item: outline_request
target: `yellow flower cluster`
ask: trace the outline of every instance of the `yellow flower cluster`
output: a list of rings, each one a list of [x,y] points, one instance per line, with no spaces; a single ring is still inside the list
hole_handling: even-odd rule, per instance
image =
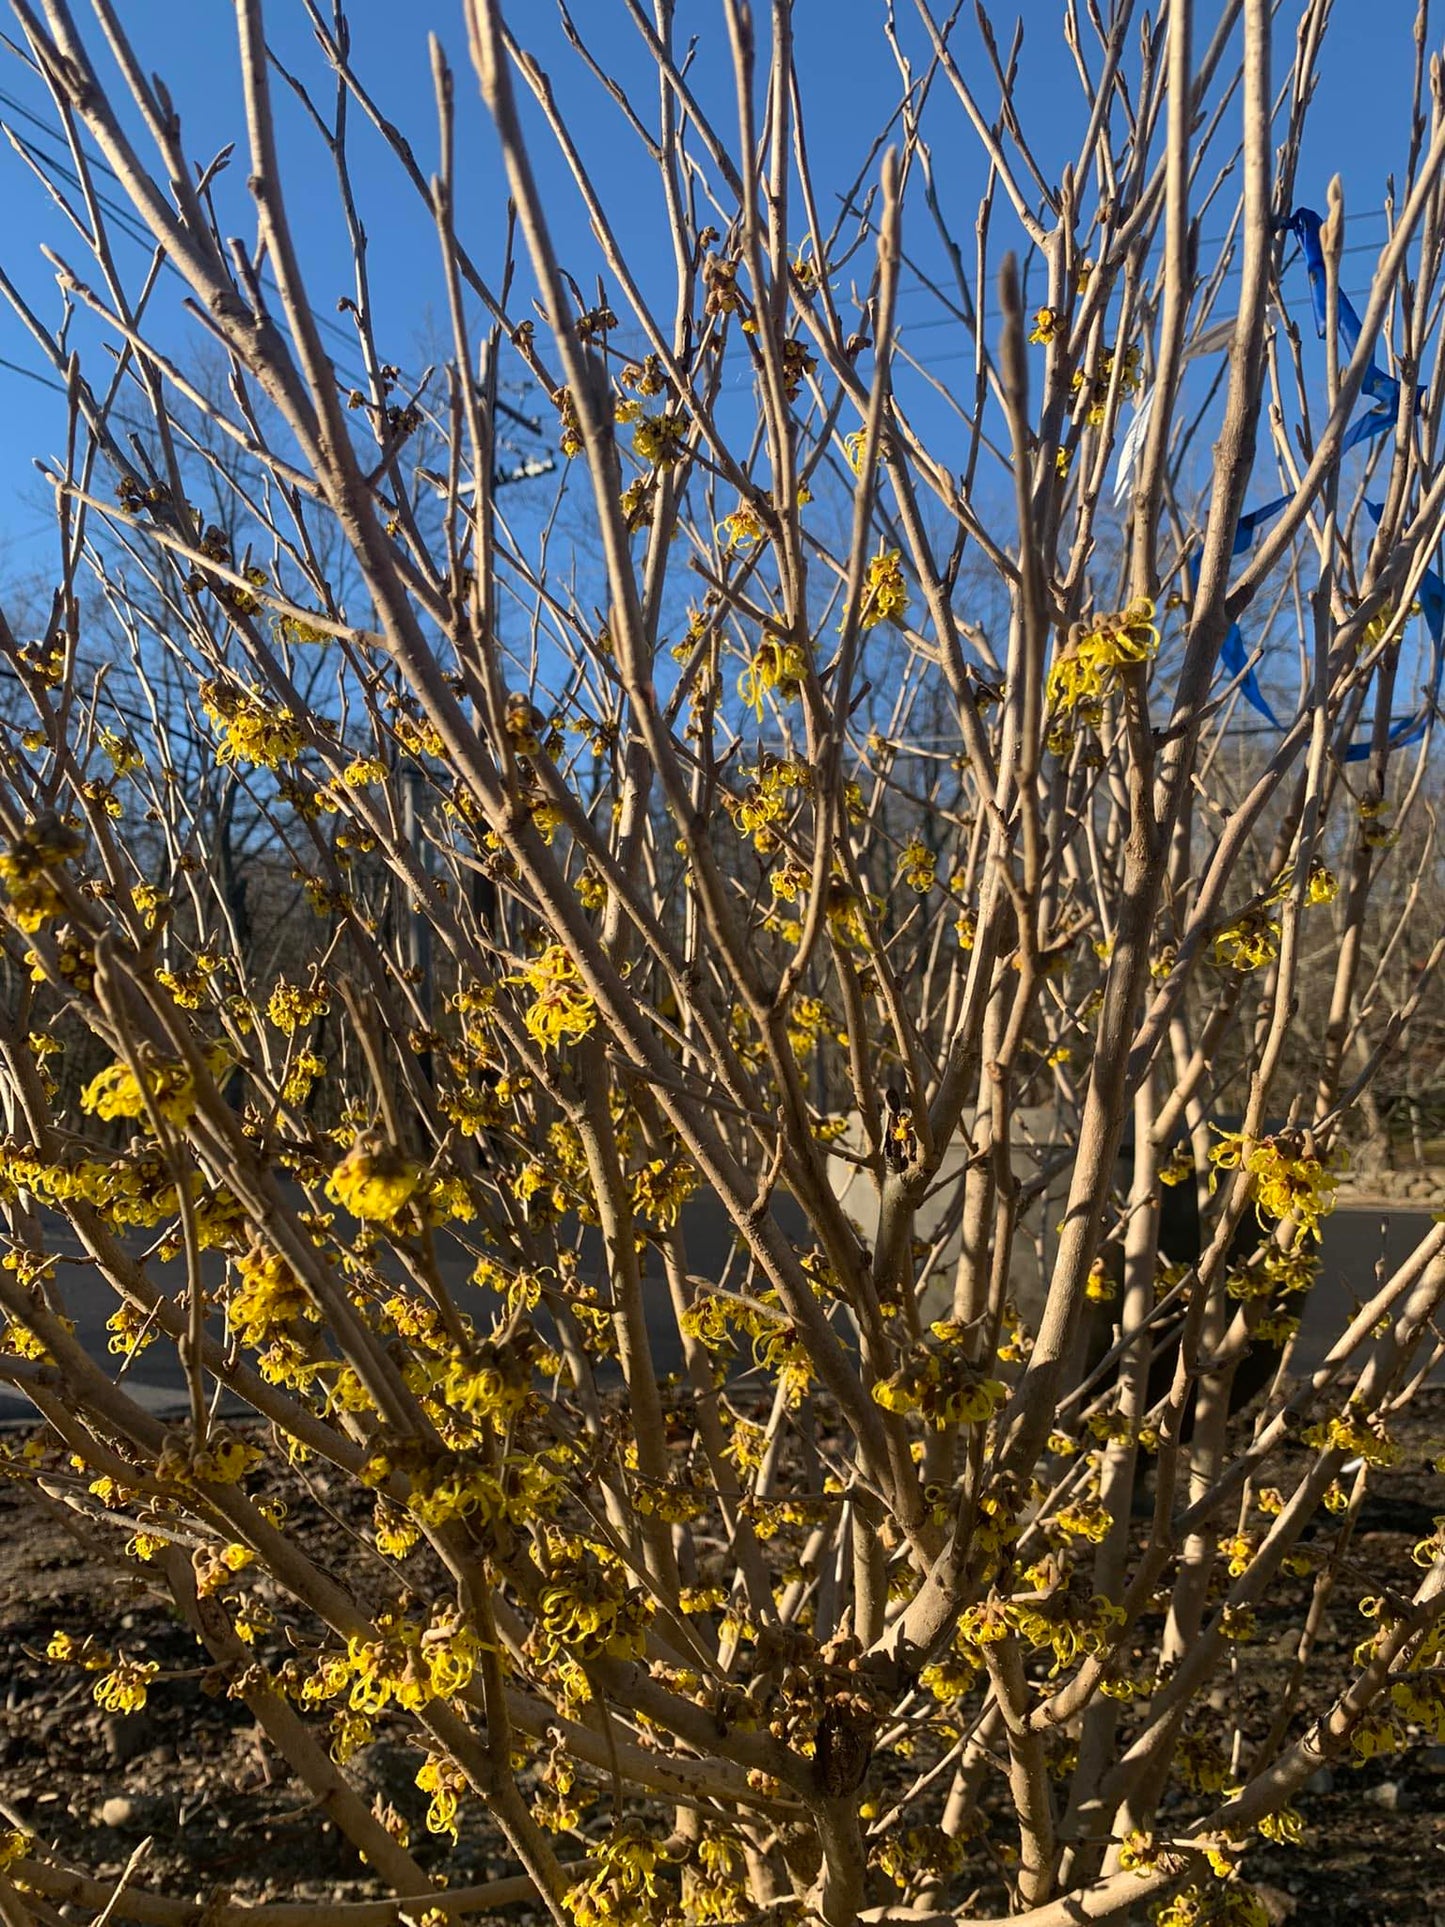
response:
[[[1396,1710],[1404,1718],[1421,1726],[1438,1743],[1445,1741],[1445,1682],[1436,1673],[1397,1680],[1391,1687],[1391,1699]]]
[[[745,1917],[751,1911],[746,1883],[746,1856],[742,1841],[733,1833],[720,1831],[706,1834],[696,1843],[693,1862],[687,1866],[685,1877],[685,1905],[687,1916],[701,1927],[724,1927]]]
[[[911,840],[902,853],[899,873],[901,879],[907,887],[921,895],[927,894],[935,882],[937,857],[918,837]]]
[[[260,1463],[264,1456],[260,1448],[247,1442],[222,1425],[212,1427],[203,1445],[192,1444],[188,1436],[172,1433],[166,1440],[156,1461],[155,1474],[160,1482],[184,1486],[198,1483],[228,1485],[237,1483]]]
[[[424,1180],[420,1168],[395,1149],[370,1138],[359,1140],[326,1181],[326,1196],[361,1220],[390,1224],[411,1201]]]
[[[1016,1599],[1013,1603],[1017,1630],[1035,1651],[1052,1651],[1054,1658],[1049,1677],[1055,1677],[1083,1655],[1104,1653],[1116,1628],[1124,1623],[1125,1611],[1098,1594],[1087,1595],[1067,1581],[1066,1570],[1054,1555],[1029,1569],[1028,1578],[1044,1595],[1043,1600]]]
[[[82,1200],[115,1225],[152,1227],[178,1211],[178,1199],[170,1172],[155,1158],[130,1156],[107,1163],[93,1159],[81,1159],[72,1164],[45,1161],[29,1151],[8,1145],[0,1148],[0,1197],[11,1199],[21,1192],[56,1206]]]
[[[432,1753],[415,1775],[415,1786],[431,1795],[425,1822],[428,1832],[449,1835],[455,1845],[459,1837],[456,1821],[460,1795],[467,1787],[466,1777],[459,1765],[448,1756]]]
[[[1152,1915],[1156,1927],[1269,1927],[1270,1917],[1254,1890],[1232,1879],[1217,1884],[1191,1883],[1173,1896],[1155,1905]]]
[[[84,842],[75,830],[55,819],[42,824],[26,824],[9,850],[0,855],[0,871],[17,924],[25,933],[34,933],[64,908],[63,899],[50,873],[80,853]]]
[[[219,763],[244,762],[272,769],[299,754],[307,739],[301,725],[287,708],[271,706],[259,693],[214,679],[201,684],[200,694],[203,710],[223,737],[216,754]]]
[[[1113,1523],[1112,1514],[1095,1499],[1083,1498],[1062,1506],[1053,1514],[1053,1524],[1069,1538],[1080,1538],[1095,1543],[1101,1543],[1108,1533]]]
[[[680,461],[685,452],[689,424],[686,415],[678,414],[643,415],[638,421],[633,434],[633,449],[638,458],[656,468],[670,467]]]
[[[119,1119],[144,1119],[147,1115],[147,1097],[166,1121],[183,1127],[195,1112],[196,1100],[193,1075],[187,1066],[178,1062],[153,1063],[143,1066],[144,1087],[127,1064],[117,1061],[95,1076],[81,1094],[81,1108],[108,1121]]]
[[[1112,350],[1106,350],[1100,355],[1093,377],[1088,378],[1082,370],[1076,370],[1072,378],[1072,391],[1076,396],[1087,390],[1088,400],[1084,418],[1088,426],[1099,426],[1105,418],[1109,390],[1114,373],[1116,356]],[[1142,384],[1142,357],[1140,347],[1132,344],[1124,348],[1119,370],[1118,393],[1121,400],[1137,394]]]
[[[178,1007],[189,1010],[198,1009],[204,1000],[211,978],[227,968],[225,960],[203,951],[196,956],[192,967],[187,970],[176,971],[158,967],[155,972],[156,981],[167,990]]]
[[[946,1880],[959,1871],[965,1858],[965,1844],[957,1835],[948,1833],[936,1824],[925,1824],[894,1830],[877,1853],[877,1865],[899,1889],[906,1890],[925,1879]]]
[[[18,1828],[0,1830],[0,1872],[4,1872],[27,1854],[33,1842],[34,1836]]]
[[[800,1061],[806,1061],[813,1053],[822,1039],[829,1038],[846,1045],[847,1035],[837,1015],[823,998],[797,995],[790,1004],[787,1016],[787,1027],[790,1046]]]
[[[436,1528],[464,1517],[476,1534],[494,1541],[556,1511],[561,1487],[557,1465],[538,1455],[510,1454],[498,1464],[484,1462],[480,1455],[457,1449],[407,1459],[404,1468],[409,1487],[407,1509],[421,1525]],[[374,1486],[384,1483],[393,1471],[392,1460],[384,1453],[374,1454],[361,1474],[363,1484]],[[396,1524],[391,1514],[387,1524]]]
[[[540,1621],[533,1636],[541,1657],[549,1661],[566,1655],[581,1661],[596,1657],[637,1658],[645,1651],[646,1630],[655,1609],[645,1593],[629,1584],[626,1568],[601,1548],[586,1546],[579,1540],[560,1540],[554,1548],[554,1579],[539,1593]]]
[[[293,1034],[327,1012],[330,1008],[329,989],[325,984],[314,984],[310,989],[292,984],[282,978],[273,989],[267,1002],[267,1014],[272,1025],[285,1034]]]
[[[759,721],[763,720],[765,697],[774,693],[783,702],[795,701],[800,695],[808,673],[809,657],[806,644],[776,636],[767,636],[760,644],[752,659],[739,676],[738,689],[742,698],[755,712]]]
[[[1212,1184],[1219,1170],[1244,1168],[1255,1177],[1256,1212],[1260,1222],[1291,1219],[1315,1240],[1320,1237],[1320,1221],[1334,1209],[1339,1174],[1318,1155],[1311,1133],[1288,1131],[1250,1144],[1241,1133],[1215,1130],[1221,1141],[1210,1150]],[[1303,1284],[1290,1281],[1291,1266],[1276,1259],[1275,1270],[1280,1276],[1276,1288],[1285,1291],[1303,1289]]]
[[[1353,1404],[1347,1404],[1343,1412],[1309,1428],[1303,1434],[1304,1442],[1318,1450],[1338,1450],[1360,1458],[1373,1467],[1386,1467],[1397,1462],[1400,1455],[1399,1448],[1389,1437],[1382,1420],[1372,1419]]]
[[[969,1642],[960,1634],[942,1658],[923,1668],[919,1676],[920,1683],[941,1705],[953,1707],[972,1690],[983,1672],[982,1662]]]
[[[1339,891],[1338,879],[1328,866],[1317,859],[1312,862],[1306,879],[1305,900],[1307,905],[1329,904],[1337,898]],[[1282,902],[1289,894],[1294,885],[1294,872],[1291,866],[1283,872],[1267,900],[1270,904]]]
[[[592,1032],[597,1016],[595,1003],[583,984],[575,962],[563,945],[552,944],[508,982],[524,984],[532,990],[536,998],[523,1017],[529,1032],[544,1049],[560,1049],[564,1042],[579,1040]]]
[[[617,1826],[606,1840],[594,1844],[589,1855],[587,1875],[567,1892],[564,1901],[578,1927],[636,1927],[672,1916],[675,1911],[667,1890],[659,1885],[658,1871],[668,1863],[665,1843],[645,1831],[638,1823]]]
[[[311,1296],[288,1262],[280,1255],[255,1247],[233,1263],[237,1281],[227,1298],[228,1327],[244,1346],[257,1350],[289,1332],[300,1321],[318,1322],[320,1314]]]
[[[860,621],[866,631],[886,620],[901,625],[908,606],[909,594],[903,571],[900,550],[881,551],[869,561],[864,583],[864,598]]]
[[[398,1611],[383,1611],[376,1620],[374,1637],[351,1636],[344,1653],[325,1654],[299,1688],[301,1703],[315,1706],[345,1694],[348,1711],[371,1720],[393,1704],[413,1713],[436,1699],[453,1699],[467,1691],[481,1651],[479,1638],[456,1608],[446,1608],[423,1626]]]
[[[683,1205],[698,1189],[701,1181],[695,1166],[679,1152],[672,1157],[652,1159],[630,1175],[629,1183],[633,1210],[637,1216],[661,1228],[669,1228],[677,1223]]]
[[[1212,940],[1213,961],[1217,966],[1230,968],[1242,973],[1265,967],[1274,962],[1279,953],[1280,927],[1263,910],[1247,913],[1216,932]]]
[[[920,1414],[928,1424],[940,1429],[951,1424],[982,1424],[991,1419],[1007,1397],[1007,1385],[970,1363],[957,1341],[962,1335],[961,1329],[943,1321],[931,1328],[937,1343],[916,1348],[893,1373],[873,1385],[873,1400],[885,1409],[898,1414]]]
[[[1057,713],[1078,714],[1081,721],[1092,722],[1123,669],[1151,660],[1157,653],[1160,641],[1154,602],[1139,597],[1121,612],[1091,619],[1070,641],[1051,666],[1046,686],[1049,705]]]
[[[159,1671],[158,1663],[120,1658],[105,1676],[96,1682],[93,1692],[97,1704],[110,1713],[136,1713],[146,1706],[148,1687]]]
[[[739,799],[725,793],[725,806],[742,832],[752,837],[758,854],[766,857],[776,853],[780,841],[778,827],[787,816],[795,793],[809,791],[812,773],[800,762],[764,756],[752,774],[752,779]]]
[[[72,1635],[62,1629],[56,1629],[51,1635],[46,1648],[46,1656],[53,1661],[79,1664],[89,1671],[105,1671],[112,1666],[113,1660],[107,1652],[95,1646],[89,1635],[78,1645]]]

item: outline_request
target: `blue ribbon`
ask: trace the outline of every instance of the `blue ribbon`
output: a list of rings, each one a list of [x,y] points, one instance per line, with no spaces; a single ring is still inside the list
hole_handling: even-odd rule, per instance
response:
[[[1372,356],[1362,384],[1362,392],[1378,404],[1353,423],[1342,444],[1342,454],[1389,429],[1398,416],[1401,382],[1383,371]],[[1314,209],[1300,207],[1290,216],[1285,228],[1296,236],[1302,251],[1309,281],[1317,334],[1324,339],[1328,320],[1327,277],[1321,242],[1322,219]],[[1347,355],[1353,357],[1362,329],[1360,317],[1343,289],[1337,293],[1339,335]],[[1416,390],[1416,407],[1425,390]]]
[[[1422,738],[1436,709],[1445,668],[1445,581],[1433,570],[1425,570],[1418,589],[1420,607],[1431,642],[1432,659],[1428,682],[1419,707],[1411,714],[1391,721],[1387,739],[1390,749],[1406,746]],[[1362,392],[1377,404],[1353,424],[1342,442],[1342,453],[1385,432],[1398,418],[1402,383],[1382,370],[1372,356],[1362,383]],[[1301,206],[1283,224],[1299,241],[1308,275],[1316,327],[1322,339],[1328,326],[1327,276],[1321,243],[1321,219],[1316,211]],[[1238,622],[1232,624],[1220,648],[1220,663],[1231,679],[1239,678],[1240,692],[1251,707],[1277,730],[1284,727],[1265,698],[1249,656]],[[1250,551],[1258,531],[1288,505],[1288,496],[1274,500],[1240,517],[1230,554],[1236,558]],[[1342,289],[1337,295],[1339,337],[1347,354],[1353,357],[1362,331],[1360,316]],[[1373,745],[1364,741],[1346,747],[1343,759],[1351,763],[1369,758]],[[1197,589],[1202,557],[1197,553],[1187,565],[1192,588]],[[1365,504],[1377,524],[1383,511],[1377,504]],[[1424,390],[1417,387],[1414,400],[1417,407]]]
[[[1253,709],[1278,730],[1284,727],[1265,698],[1254,667],[1250,664],[1240,625],[1236,620],[1230,627],[1221,646],[1219,661],[1231,678],[1241,677],[1240,692]],[[1242,516],[1238,522],[1230,555],[1236,558],[1248,552],[1258,531],[1287,505],[1290,498],[1284,495]],[[1202,560],[1202,550],[1193,556],[1188,565],[1192,589],[1197,590]]]
[[[1409,745],[1423,737],[1437,705],[1445,664],[1445,583],[1435,571],[1426,569],[1421,578],[1418,591],[1421,612],[1433,647],[1430,676],[1420,706],[1412,715],[1392,720],[1387,736],[1387,745],[1391,750]],[[1350,745],[1344,752],[1344,760],[1351,763],[1366,760],[1372,753],[1373,744],[1367,741]],[[1367,502],[1365,507],[1377,525],[1384,513],[1381,505]]]

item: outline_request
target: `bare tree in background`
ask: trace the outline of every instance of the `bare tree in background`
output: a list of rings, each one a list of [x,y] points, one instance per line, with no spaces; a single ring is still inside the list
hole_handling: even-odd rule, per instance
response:
[[[1163,1927],[1264,1920],[1240,1867],[1254,1839],[1297,1836],[1296,1794],[1323,1763],[1445,1735],[1438,1533],[1345,1667],[1318,1645],[1366,1491],[1439,1347],[1445,1224],[1373,1290],[1315,1370],[1290,1368],[1347,1135],[1438,1013],[1433,741],[1438,540],[1445,520],[1441,69],[1420,55],[1401,182],[1361,314],[1341,291],[1342,193],[1312,222],[1295,169],[1330,6],[1306,0],[1290,50],[1266,0],[1233,0],[1206,43],[1188,5],[1057,12],[1088,112],[1082,149],[1056,178],[1013,112],[1019,43],[965,59],[925,0],[877,36],[898,71],[898,107],[859,182],[814,179],[789,1],[708,10],[704,59],[732,70],[731,104],[675,42],[671,0],[592,8],[572,52],[655,167],[671,245],[636,263],[550,81],[489,0],[467,0],[473,76],[434,54],[437,132],[398,132],[334,16],[305,0],[330,75],[315,85],[269,58],[259,0],[236,0],[253,235],[232,239],[160,82],[146,79],[109,0],[84,34],[63,0],[11,1],[74,162],[61,290],[119,357],[87,364],[3,282],[69,395],[52,616],[38,640],[0,626],[26,714],[3,707],[5,1378],[39,1408],[50,1440],[6,1465],[122,1544],[410,1920],[533,1901],[561,1923],[1107,1921],[1150,1903]],[[409,381],[379,343],[349,128],[378,129],[434,228],[452,339],[438,365]],[[280,93],[301,101],[329,149],[356,271],[345,305],[365,382],[343,377],[308,290],[276,128]],[[442,1886],[391,1809],[366,1804],[352,1763],[379,1733],[405,1736],[440,1839],[484,1808],[520,1873]],[[116,1347],[181,1360],[190,1415],[167,1424],[80,1346],[48,1251],[62,1218],[113,1295]],[[555,403],[564,468],[537,491],[499,494],[499,386],[524,371]],[[477,85],[499,139],[513,211],[501,259],[470,244],[455,121]],[[259,944],[196,798],[226,793],[270,829],[255,881],[299,896]],[[321,1463],[367,1524],[365,1556],[340,1569],[269,1493],[300,1457]],[[0,1911],[115,1898],[12,1837]],[[1264,1717],[1245,1690],[1264,1602],[1289,1600],[1299,1659]],[[930,141],[964,116],[987,159],[976,229],[959,228]],[[139,1707],[157,1668],[140,1650],[82,1648],[59,1627],[50,1657],[95,1668],[102,1705]],[[936,373],[898,318],[903,277],[931,289],[968,358]],[[225,381],[201,385],[155,323],[176,277]],[[107,606],[131,637],[133,702],[88,664],[87,625]],[[155,249],[138,285],[116,265],[101,158]],[[599,54],[600,16],[645,53],[645,88]],[[1317,316],[1292,320],[1279,279],[1300,246]],[[586,215],[589,258],[562,258],[560,181]],[[1160,1233],[1175,1187],[1201,1216],[1191,1251]],[[183,782],[165,718],[185,712],[198,765]],[[1242,1367],[1264,1355],[1273,1373],[1241,1411]],[[540,176],[520,106],[555,152]],[[221,1390],[266,1424],[218,1417]]]

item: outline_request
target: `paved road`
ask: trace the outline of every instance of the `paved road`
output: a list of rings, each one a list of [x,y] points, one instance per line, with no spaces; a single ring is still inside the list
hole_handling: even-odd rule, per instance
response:
[[[1415,1210],[1342,1208],[1325,1221],[1321,1275],[1308,1303],[1296,1358],[1298,1371],[1315,1369],[1353,1310],[1408,1253],[1431,1224],[1430,1212]],[[114,1373],[124,1363],[109,1352],[105,1322],[116,1302],[85,1265],[65,1255],[77,1252],[72,1235],[56,1220],[52,1248],[62,1254],[56,1277],[87,1351]],[[124,1374],[130,1393],[154,1412],[167,1413],[186,1409],[184,1379],[170,1346],[161,1343],[140,1355]],[[704,1276],[718,1276],[728,1247],[722,1208],[715,1200],[702,1198],[690,1205],[689,1254],[691,1263]],[[663,1372],[678,1370],[681,1362],[677,1338],[661,1287],[652,1293],[659,1315],[651,1321],[656,1365]],[[34,1411],[21,1395],[0,1390],[0,1424],[30,1422]],[[470,1263],[460,1256],[443,1266],[461,1303],[473,1291],[466,1281]],[[180,1263],[158,1269],[156,1275],[176,1289],[183,1279]],[[1445,1367],[1435,1381],[1445,1383]]]

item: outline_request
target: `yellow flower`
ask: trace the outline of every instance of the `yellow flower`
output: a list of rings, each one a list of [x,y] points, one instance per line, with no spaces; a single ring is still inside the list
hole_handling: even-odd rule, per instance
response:
[[[184,1126],[192,1116],[196,1101],[193,1079],[188,1067],[180,1063],[158,1063],[145,1068],[145,1091],[127,1064],[117,1061],[95,1076],[81,1093],[81,1108],[108,1121],[120,1118],[141,1119],[147,1115],[147,1094],[162,1117],[173,1124]]]
[[[724,539],[729,550],[745,551],[766,539],[768,532],[759,510],[751,503],[744,501],[718,524],[716,533]]]
[[[96,1682],[93,1692],[96,1702],[107,1711],[115,1713],[131,1713],[141,1711],[146,1704],[148,1687],[159,1671],[158,1663],[136,1661],[124,1658],[117,1661],[112,1671]]]
[[[916,836],[904,849],[900,864],[900,876],[905,884],[920,895],[927,894],[932,887],[936,877],[936,855]]]
[[[1044,345],[1051,344],[1057,336],[1061,319],[1053,308],[1045,306],[1037,309],[1033,328],[1029,336],[1030,343]]]
[[[808,672],[808,654],[804,644],[768,636],[760,645],[752,660],[739,677],[738,686],[739,693],[761,720],[764,712],[764,697],[775,690],[782,701],[794,701],[800,694]]]
[[[359,1140],[326,1182],[326,1196],[361,1220],[389,1223],[407,1206],[422,1182],[421,1168],[394,1149],[373,1138]]]
[[[525,984],[533,990],[537,999],[526,1012],[524,1021],[529,1032],[543,1048],[557,1049],[567,1040],[579,1040],[592,1032],[596,1022],[596,1005],[582,982],[575,963],[563,945],[553,944],[509,982]]]
[[[882,551],[870,560],[864,584],[864,599],[860,622],[864,629],[871,629],[885,620],[900,624],[908,606],[909,594],[902,567],[900,550]]]
[[[378,1499],[375,1509],[373,1527],[375,1544],[378,1550],[388,1557],[405,1558],[419,1542],[419,1531],[405,1515],[387,1501]]]
[[[1110,1277],[1105,1261],[1101,1258],[1096,1258],[1093,1262],[1086,1283],[1085,1291],[1087,1298],[1094,1302],[1104,1303],[1113,1301],[1117,1294],[1117,1290],[1114,1280]]]
[[[237,1437],[222,1426],[211,1430],[205,1445],[187,1452],[183,1465],[177,1465],[170,1476],[216,1484],[235,1484],[259,1463],[264,1456],[260,1449]],[[164,1453],[159,1469],[161,1477],[168,1476]]]
[[[214,679],[202,684],[200,693],[203,710],[223,736],[216,758],[221,763],[242,761],[273,769],[299,753],[306,740],[302,727],[286,707],[273,707],[260,693]]]
[[[56,818],[41,824],[26,824],[9,851],[0,855],[0,870],[19,928],[31,934],[64,909],[64,900],[49,873],[79,854],[83,847],[83,838]]]
[[[661,468],[675,465],[685,452],[688,424],[686,415],[643,416],[634,429],[633,448],[639,458],[655,467]]]
[[[1087,390],[1088,402],[1084,418],[1091,427],[1103,423],[1107,408],[1108,396],[1116,360],[1114,352],[1105,350],[1100,356],[1092,379],[1081,369],[1075,370],[1070,386],[1076,396]],[[1118,393],[1121,399],[1135,395],[1142,385],[1141,352],[1137,345],[1129,345],[1123,351],[1120,363]]]
[[[665,1892],[658,1886],[657,1871],[667,1858],[663,1843],[634,1822],[617,1827],[607,1840],[594,1844],[589,1854],[587,1877],[572,1887],[563,1898],[578,1927],[634,1927],[653,1918],[653,1904],[665,1901]],[[658,1906],[658,1918],[670,1916],[673,1909]]]
[[[271,1023],[285,1034],[291,1034],[329,1010],[329,988],[323,984],[314,984],[309,990],[282,980],[277,982],[268,1001],[267,1013]]]
[[[431,1754],[415,1775],[415,1785],[432,1796],[426,1817],[426,1825],[429,1832],[449,1835],[455,1844],[458,1837],[456,1818],[460,1793],[465,1790],[467,1782],[462,1769],[449,1757]]]
[[[255,1247],[234,1262],[237,1281],[225,1303],[229,1330],[242,1345],[255,1349],[286,1335],[287,1329],[302,1320],[317,1322],[320,1315],[310,1295],[289,1263],[279,1254]]]
[[[340,782],[349,787],[360,787],[385,781],[387,773],[385,764],[375,757],[358,757],[345,766],[340,775]]]
[[[1155,1927],[1269,1927],[1269,1915],[1253,1890],[1226,1874],[1222,1869],[1232,1871],[1232,1863],[1215,1853],[1209,1857],[1220,1861],[1221,1884],[1191,1883],[1174,1896],[1157,1904],[1153,1912]]]
[[[1318,1450],[1338,1450],[1362,1459],[1370,1466],[1385,1467],[1398,1462],[1400,1449],[1389,1437],[1381,1419],[1371,1419],[1353,1404],[1347,1404],[1343,1412],[1309,1428],[1303,1434],[1304,1442]],[[1347,1504],[1331,1504],[1331,1494],[1326,1494],[1327,1509],[1338,1511],[1346,1509]]]
[[[1351,1736],[1351,1747],[1362,1762],[1399,1749],[1403,1738],[1392,1715],[1386,1712],[1373,1712],[1365,1714]]]
[[[1159,1859],[1161,1850],[1152,1834],[1131,1830],[1120,1845],[1118,1857],[1121,1870],[1144,1873],[1153,1868]]]
[[[1212,941],[1213,959],[1216,965],[1246,972],[1272,964],[1279,954],[1280,927],[1261,910],[1246,914],[1217,932]]]
[[[1070,1537],[1081,1538],[1099,1544],[1107,1535],[1113,1523],[1113,1516],[1103,1505],[1085,1500],[1060,1508],[1054,1515],[1054,1522],[1061,1531]]]
[[[1051,709],[1060,713],[1083,711],[1080,720],[1091,721],[1090,706],[1101,704],[1125,668],[1151,660],[1158,652],[1160,638],[1153,601],[1139,597],[1121,612],[1095,617],[1071,638],[1049,669],[1047,695]]]
[[[1287,1806],[1265,1816],[1258,1823],[1257,1831],[1265,1838],[1279,1844],[1303,1845],[1305,1824],[1304,1819],[1297,1809]]]
[[[850,467],[857,476],[862,477],[867,437],[863,429],[848,434],[842,439],[845,457]]]
[[[281,1094],[284,1101],[291,1104],[304,1104],[318,1078],[326,1074],[327,1060],[315,1051],[301,1050],[294,1058],[281,1088]]]
[[[1255,1176],[1256,1215],[1281,1221],[1290,1218],[1317,1239],[1321,1219],[1333,1211],[1339,1175],[1322,1161],[1315,1151],[1313,1137],[1308,1133],[1284,1132],[1255,1144],[1244,1157],[1245,1168]],[[1213,1160],[1222,1145],[1210,1154]]]
[[[0,1831],[0,1871],[1,1873],[27,1854],[35,1836],[17,1828]]]

